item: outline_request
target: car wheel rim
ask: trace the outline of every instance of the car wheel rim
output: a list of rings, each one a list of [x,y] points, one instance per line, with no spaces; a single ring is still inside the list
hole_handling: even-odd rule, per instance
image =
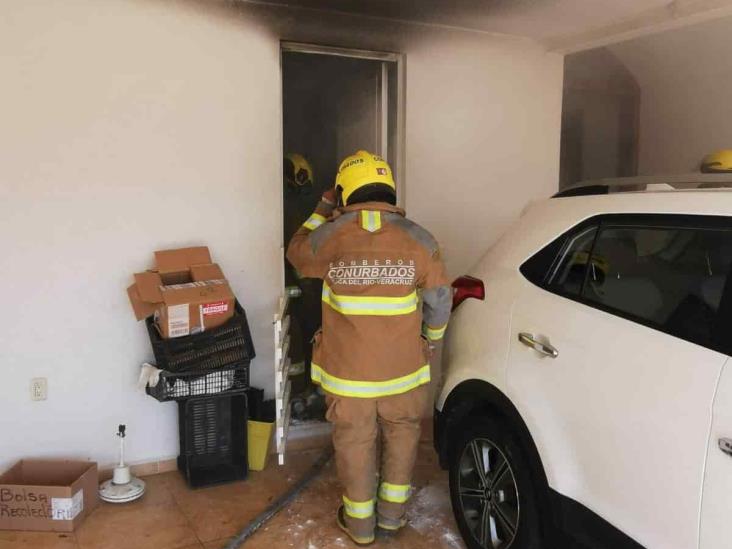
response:
[[[518,530],[520,510],[518,491],[514,474],[506,457],[500,449],[488,439],[477,438],[470,441],[463,450],[459,463],[458,489],[462,514],[475,540],[486,549],[507,549],[512,545]]]

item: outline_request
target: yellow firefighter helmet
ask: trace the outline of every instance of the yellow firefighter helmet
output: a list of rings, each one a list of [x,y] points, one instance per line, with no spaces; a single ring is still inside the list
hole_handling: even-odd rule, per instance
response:
[[[384,191],[396,198],[396,187],[389,164],[380,157],[365,150],[360,150],[346,158],[341,162],[336,179],[336,191],[340,191],[341,199],[344,205],[348,205],[354,194],[363,189],[378,191]]]
[[[725,150],[719,150],[705,156],[701,164],[701,171],[704,173],[727,173],[732,172],[732,149],[727,149]]]
[[[297,153],[287,153],[284,159],[284,178],[287,184],[296,189],[307,187],[312,187],[314,182],[314,175],[312,167],[305,157]]]

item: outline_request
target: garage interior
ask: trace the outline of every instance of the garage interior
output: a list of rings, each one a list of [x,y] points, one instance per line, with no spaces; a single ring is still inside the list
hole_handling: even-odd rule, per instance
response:
[[[585,179],[695,172],[703,155],[732,143],[726,96],[732,68],[724,54],[732,28],[732,5],[718,0],[600,2],[589,11],[582,0],[547,2],[437,2],[301,0],[292,1],[114,0],[102,8],[91,0],[60,4],[42,0],[6,4],[0,10],[0,69],[5,77],[0,105],[1,231],[6,237],[2,271],[8,312],[0,323],[0,340],[6,376],[0,401],[0,472],[29,457],[94,461],[107,478],[118,459],[113,433],[119,423],[129,426],[125,459],[148,485],[144,498],[124,506],[100,505],[71,533],[0,530],[0,549],[219,548],[305,473],[327,443],[328,429],[315,405],[283,435],[283,466],[271,455],[267,468],[233,484],[190,490],[175,468],[179,445],[177,406],[157,403],[136,386],[142,363],[153,359],[143,324],[134,321],[125,291],[131,273],[146,270],[152,251],[208,245],[247,314],[257,354],[251,365],[251,384],[275,399],[277,347],[271,322],[288,287],[283,258],[287,232],[282,177],[282,155],[295,151],[310,158],[315,171],[314,199],[333,182],[339,159],[359,147],[379,151],[395,166],[401,206],[439,240],[451,278],[464,274],[529,204]],[[340,494],[332,463],[296,500],[248,541],[246,547],[336,548],[350,545],[332,519]],[[446,478],[431,447],[430,411],[426,411],[409,526],[399,537],[376,540],[375,547],[462,548],[452,517]],[[303,374],[292,386],[292,399],[306,401],[314,390]],[[45,400],[29,398],[29,383],[38,377],[47,381]],[[433,364],[433,379],[439,380],[440,362]]]

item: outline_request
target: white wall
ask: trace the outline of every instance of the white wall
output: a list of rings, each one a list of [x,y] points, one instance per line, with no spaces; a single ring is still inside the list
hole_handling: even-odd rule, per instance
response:
[[[5,314],[0,317],[0,359],[4,376],[0,388],[0,469],[21,456],[56,455],[90,457],[106,464],[114,461],[116,423],[127,422],[129,457],[134,463],[177,455],[176,405],[158,403],[133,388],[139,362],[152,357],[142,324],[135,323],[124,292],[132,272],[147,268],[154,249],[208,243],[248,312],[259,356],[252,367],[254,383],[271,389],[271,317],[279,287],[281,224],[281,131],[279,57],[279,38],[403,52],[407,54],[407,205],[413,218],[429,227],[443,243],[452,273],[464,271],[530,199],[550,194],[557,186],[562,69],[561,59],[526,42],[487,35],[257,6],[145,0],[70,0],[4,3],[0,29],[0,232],[3,236],[1,264]],[[30,402],[28,381],[36,375],[49,377],[49,400]]]
[[[560,164],[560,185],[570,185],[584,180],[635,175],[636,159],[634,154],[637,138],[637,116],[640,91],[634,77],[626,67],[607,48],[599,48],[566,56],[564,66],[563,127],[562,160]]]
[[[612,51],[623,61],[636,77],[641,87],[640,140],[639,174],[687,173],[698,170],[702,157],[708,153],[721,148],[732,148],[732,103],[729,99],[729,91],[732,84],[732,59],[728,54],[732,32],[732,17],[721,19],[633,40],[611,47]]]

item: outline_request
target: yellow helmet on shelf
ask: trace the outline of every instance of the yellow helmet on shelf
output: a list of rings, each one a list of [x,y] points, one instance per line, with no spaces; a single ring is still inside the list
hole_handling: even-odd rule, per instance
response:
[[[704,173],[727,173],[732,172],[732,149],[726,149],[724,150],[719,150],[705,156],[701,164],[701,171]]]
[[[340,191],[343,204],[348,206],[350,197],[357,191],[371,185],[388,187],[395,196],[396,188],[391,169],[388,163],[379,156],[364,150],[360,150],[346,158],[341,162],[336,179],[336,190]]]

